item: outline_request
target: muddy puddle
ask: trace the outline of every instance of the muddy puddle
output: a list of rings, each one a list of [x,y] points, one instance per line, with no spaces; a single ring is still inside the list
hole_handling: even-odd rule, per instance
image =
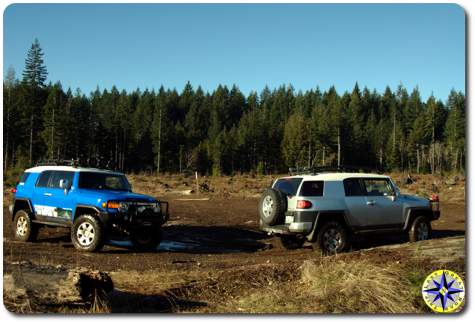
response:
[[[232,247],[211,245],[206,243],[205,241],[190,240],[184,241],[179,241],[163,240],[155,251],[158,252],[176,252],[199,253],[229,253],[250,252],[249,248],[236,248]],[[124,241],[110,241],[108,244],[112,246],[117,247],[129,249],[133,249],[133,246],[130,240],[126,240]]]

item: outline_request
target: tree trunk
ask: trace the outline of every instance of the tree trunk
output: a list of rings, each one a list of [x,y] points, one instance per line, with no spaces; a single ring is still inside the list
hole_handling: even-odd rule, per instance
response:
[[[419,148],[418,146],[416,150],[417,161],[417,165],[416,167],[418,175],[420,172],[420,159]]]
[[[33,143],[33,134],[34,114],[33,111],[30,117],[30,134],[29,151],[29,164],[32,165],[32,161]]]
[[[325,146],[323,146],[322,155],[322,166],[325,166]]]
[[[157,159],[157,176],[160,172],[160,153],[161,145],[161,127],[162,111],[160,107],[159,116],[159,121],[158,138],[158,142]]]
[[[340,133],[340,128],[338,128],[338,155],[337,160],[338,158],[338,166],[340,166],[341,158],[341,150]]]
[[[53,104],[52,119],[51,137],[51,151],[50,158],[53,159],[54,153],[54,136],[55,118],[55,111],[54,106]]]
[[[4,124],[5,130],[5,145],[4,164],[4,171],[7,169],[8,165],[8,158],[9,138],[10,119],[11,99],[11,86],[9,86],[8,91],[8,98],[9,102],[7,110],[7,117],[6,124]]]
[[[308,168],[312,167],[311,166],[311,142],[309,142],[308,151]]]

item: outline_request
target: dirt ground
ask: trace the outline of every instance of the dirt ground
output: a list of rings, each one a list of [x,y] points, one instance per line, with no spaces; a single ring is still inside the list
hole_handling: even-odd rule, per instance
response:
[[[257,210],[258,198],[254,192],[247,194],[216,194],[180,192],[165,189],[160,195],[149,193],[170,202],[171,218],[164,228],[164,240],[157,251],[147,253],[134,251],[124,244],[107,245],[101,252],[92,254],[79,252],[71,245],[68,229],[54,228],[44,228],[40,230],[39,242],[33,243],[12,242],[11,225],[7,206],[12,196],[7,191],[4,195],[3,241],[4,269],[7,264],[25,262],[40,266],[56,266],[64,268],[86,267],[107,272],[112,276],[116,290],[111,306],[111,312],[147,312],[250,312],[237,300],[244,297],[252,297],[260,286],[296,279],[299,267],[306,261],[320,259],[310,245],[298,250],[287,251],[281,247],[277,238],[270,237],[259,231]],[[465,235],[465,202],[455,199],[447,200],[441,199],[441,219],[433,223],[433,236],[438,239]],[[405,254],[389,251],[366,251],[378,246],[388,246],[403,242],[402,237],[380,237],[362,238],[345,257],[361,258],[363,253],[366,261],[383,264],[388,258],[397,262],[404,262]],[[136,191],[151,192],[134,178],[133,183]],[[463,254],[455,265],[463,269],[465,262]],[[283,305],[277,311],[283,312],[297,310]]]

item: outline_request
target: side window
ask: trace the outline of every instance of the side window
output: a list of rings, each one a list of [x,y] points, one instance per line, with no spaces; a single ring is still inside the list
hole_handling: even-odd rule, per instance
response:
[[[308,197],[315,196],[323,196],[324,181],[304,181],[302,184],[300,192],[300,196],[304,196]]]
[[[389,182],[389,180],[383,179],[363,179],[366,191],[366,194],[370,196],[387,196],[394,195],[394,192],[392,187]]]
[[[47,185],[52,172],[53,171],[45,171],[41,173],[37,181],[36,186],[39,187],[46,187]]]
[[[51,188],[60,188],[60,184],[61,180],[65,181],[67,180],[71,185],[74,177],[74,172],[64,171],[54,171],[51,176],[51,180],[49,182],[48,187]]]
[[[361,185],[361,183],[360,179],[352,178],[348,179],[343,180],[344,185],[345,193],[346,196],[363,196],[366,194],[365,193]]]

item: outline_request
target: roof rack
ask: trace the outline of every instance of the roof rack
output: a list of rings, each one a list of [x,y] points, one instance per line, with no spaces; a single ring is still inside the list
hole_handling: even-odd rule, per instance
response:
[[[93,168],[116,171],[115,163],[111,160],[107,160],[102,157],[92,157],[94,158],[79,159],[81,158],[73,159],[53,159],[43,160],[37,163],[36,166],[65,166],[78,167]]]
[[[298,175],[314,175],[323,173],[336,172],[355,172],[353,173],[365,172],[382,173],[382,170],[369,167],[362,166],[344,165],[338,166],[321,166],[317,167],[289,168],[289,172],[291,176]]]
[[[36,163],[36,166],[67,166],[78,167],[77,164],[78,164],[78,160],[71,159],[69,160],[63,160],[50,159],[46,160],[42,160]]]

